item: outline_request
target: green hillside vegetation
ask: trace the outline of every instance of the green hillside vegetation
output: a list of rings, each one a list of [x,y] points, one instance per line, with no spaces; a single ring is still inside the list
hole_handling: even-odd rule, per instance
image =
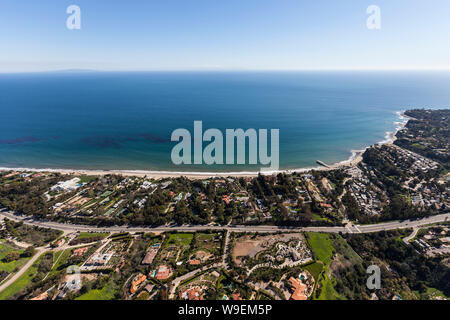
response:
[[[0,271],[3,271],[9,273],[15,272],[17,270],[29,260],[29,257],[23,257],[24,249],[17,249],[5,243],[0,242]]]
[[[27,225],[22,222],[17,222],[5,219],[5,227],[8,233],[13,237],[18,239],[19,241],[31,244],[37,246],[42,246],[51,242],[58,238],[62,233],[62,231],[51,229]]]
[[[34,263],[27,271],[8,287],[0,293],[0,300],[6,300],[12,297],[17,294],[31,284],[36,277],[39,273],[39,266],[40,266],[44,256],[44,253],[38,260],[34,262]]]

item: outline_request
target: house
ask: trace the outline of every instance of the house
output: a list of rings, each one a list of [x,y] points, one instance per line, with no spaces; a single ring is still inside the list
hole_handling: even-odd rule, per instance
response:
[[[189,300],[203,300],[201,289],[202,288],[196,287],[193,288],[184,290],[180,292],[179,295],[180,299]]]
[[[83,265],[88,266],[105,266],[112,257],[113,255],[113,253],[106,253],[104,254],[100,253],[96,253]]]
[[[165,183],[164,181],[161,185],[161,188],[164,189],[168,187],[172,182],[173,181],[166,181]]]
[[[290,281],[292,287],[293,293],[291,296],[291,299],[294,300],[307,300],[307,297],[305,293],[307,288],[308,287],[304,284],[303,284],[301,280],[293,277],[290,277],[289,281]]]
[[[393,300],[403,300],[401,296],[399,294],[395,294],[392,299]]]
[[[79,257],[83,256],[83,255],[88,249],[88,247],[82,247],[84,248],[80,248],[73,250],[73,255],[79,256]]]
[[[15,171],[13,172],[12,172],[6,175],[5,178],[9,178],[14,176],[18,174],[20,172]]]
[[[199,265],[201,264],[200,260],[196,259],[193,259],[189,261],[189,264],[192,265]]]
[[[48,293],[47,291],[43,293],[29,300],[47,300],[48,298]]]
[[[232,295],[232,299],[235,300],[243,300],[240,294],[241,293],[233,293]]]
[[[141,184],[141,189],[148,189],[150,188],[152,184],[148,181],[144,181],[142,185]]]
[[[320,203],[320,207],[324,208],[331,209],[332,207],[330,204],[326,203]]]
[[[146,276],[140,273],[134,278],[131,284],[130,293],[133,294],[137,291],[139,285],[144,282],[147,278]]]
[[[222,199],[227,205],[229,204],[231,199],[230,199],[229,195],[223,195]]]
[[[147,252],[142,262],[143,265],[148,265],[152,264],[153,261],[157,254],[160,247],[160,243],[158,243],[153,245],[152,245]]]
[[[183,193],[181,192],[178,196],[173,199],[177,202],[180,201],[183,197]]]
[[[83,185],[79,183],[81,179],[77,178],[77,177],[67,181],[61,181],[59,182],[55,185],[50,188],[50,191],[56,192],[60,192],[73,191]]]
[[[168,278],[169,278],[171,272],[169,267],[165,265],[161,265],[155,272],[154,277],[159,280],[164,280]]]

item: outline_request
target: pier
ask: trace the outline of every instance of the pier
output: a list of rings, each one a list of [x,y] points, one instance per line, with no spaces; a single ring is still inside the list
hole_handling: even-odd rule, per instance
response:
[[[316,161],[318,164],[328,168],[330,168],[330,166],[325,163],[324,162],[320,160],[316,160]]]

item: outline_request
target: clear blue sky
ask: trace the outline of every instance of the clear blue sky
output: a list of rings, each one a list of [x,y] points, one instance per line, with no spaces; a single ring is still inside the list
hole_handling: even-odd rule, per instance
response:
[[[450,69],[450,0],[207,0],[0,0],[0,72],[31,71],[81,68],[105,70],[270,70],[325,69]],[[66,7],[76,3],[81,9],[81,30],[67,30],[66,25]],[[381,8],[381,30],[367,30],[366,25],[366,9],[373,3]]]

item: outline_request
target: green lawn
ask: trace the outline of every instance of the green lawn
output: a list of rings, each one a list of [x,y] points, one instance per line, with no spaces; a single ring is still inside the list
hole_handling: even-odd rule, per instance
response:
[[[116,292],[110,283],[108,283],[101,289],[97,289],[91,290],[88,292],[76,298],[75,300],[113,300]]]
[[[332,242],[328,234],[322,233],[313,233],[311,232],[306,234],[308,244],[312,251],[315,260],[323,261],[324,265],[328,266],[331,261],[333,254],[333,249]]]
[[[323,269],[323,264],[319,261],[320,262],[315,262],[304,266],[304,269],[311,273],[317,283],[317,281]]]
[[[71,249],[66,249],[54,253],[54,265],[51,271],[51,272],[58,271],[59,267],[63,266],[71,255]]]
[[[146,300],[148,299],[150,295],[146,292],[145,291],[143,292],[136,297],[135,300]]]
[[[319,216],[321,215],[316,214],[312,214],[313,218],[317,221],[326,221],[327,219],[323,217]]]
[[[76,239],[84,239],[98,237],[100,236],[104,238],[108,236],[110,234],[106,233],[95,233],[85,232],[81,232],[77,237]]]
[[[339,296],[335,290],[333,284],[333,280],[329,278],[328,273],[328,269],[333,257],[334,248],[333,247],[333,242],[330,238],[329,234],[321,233],[307,233],[306,236],[308,244],[312,251],[315,260],[317,260],[323,263],[323,269],[319,277],[319,281],[315,284],[320,286],[320,295],[316,298],[314,294],[314,299],[323,300],[334,300],[339,299]],[[317,266],[310,265],[311,272],[315,272],[315,276],[320,268]],[[308,270],[308,265],[304,268]]]
[[[418,143],[414,143],[410,145],[412,146],[411,147],[418,149],[424,150],[425,148],[426,147]]]
[[[213,233],[197,233],[197,240],[200,241],[204,241],[204,240],[208,241],[212,241],[217,234]]]
[[[0,243],[0,271],[4,271],[10,273],[15,272],[13,271],[17,269],[15,268],[19,268],[26,263],[29,259],[30,258],[20,258],[16,260],[9,262],[4,262],[2,261],[6,256],[9,253],[15,251],[19,253],[20,254],[22,254],[24,250],[20,249],[15,249],[12,247],[3,243]]]
[[[193,238],[193,234],[191,233],[173,233],[168,235],[168,244],[181,244],[189,246]]]
[[[417,297],[423,300],[432,300],[437,298],[438,297],[444,298],[445,299],[449,299],[443,292],[437,289],[433,288],[427,288],[427,289],[424,293],[420,294],[418,291],[414,291]]]
[[[338,253],[344,256],[344,258],[349,260],[354,264],[361,263],[362,261],[361,257],[357,254],[340,235],[335,235],[334,238],[333,242],[333,246]]]
[[[97,177],[97,176],[82,175],[77,177],[80,179],[80,183],[88,183],[98,178]]]
[[[219,240],[220,233],[196,233],[196,243],[194,249],[192,253],[194,253],[198,251],[205,251],[210,253],[214,255],[217,255],[221,253],[221,250],[223,239],[220,239],[220,241],[214,241],[215,239]]]
[[[323,273],[323,279],[320,281],[321,287],[322,285],[319,297],[316,299],[321,300],[336,300],[341,299],[338,293],[334,290],[333,280],[327,277],[326,273]]]
[[[45,253],[43,253],[27,271],[20,277],[2,292],[0,292],[0,300],[6,300],[15,294],[19,292],[30,284],[31,281],[36,275],[39,264],[42,257]]]
[[[113,193],[110,191],[106,191],[99,197],[103,197],[103,198],[108,196]]]

